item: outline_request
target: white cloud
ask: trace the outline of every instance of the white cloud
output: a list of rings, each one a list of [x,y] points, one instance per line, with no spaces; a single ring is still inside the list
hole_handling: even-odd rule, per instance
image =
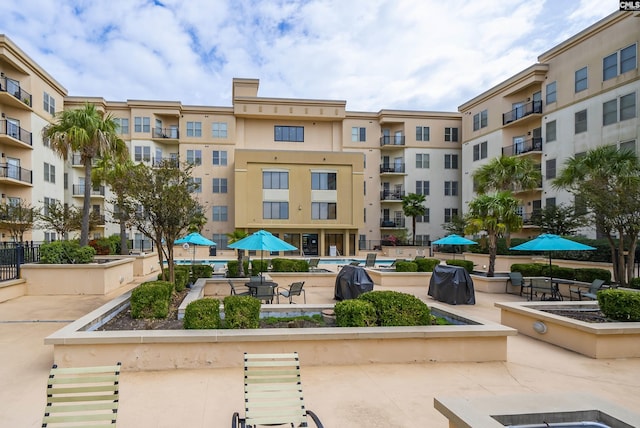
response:
[[[538,55],[559,42],[616,10],[617,4],[595,0],[570,1],[500,0],[451,1],[429,0],[239,0],[138,0],[116,1],[11,0],[0,3],[0,32],[6,34],[74,95],[101,96],[109,100],[143,99],[176,100],[191,104],[227,106],[231,104],[231,78],[248,77],[261,79],[260,96],[333,99],[346,100],[348,110],[410,109],[455,111],[460,104],[535,62]]]

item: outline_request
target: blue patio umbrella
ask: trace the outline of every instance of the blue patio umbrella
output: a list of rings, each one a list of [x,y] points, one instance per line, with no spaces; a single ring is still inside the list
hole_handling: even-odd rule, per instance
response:
[[[194,232],[174,241],[174,245],[178,245],[182,244],[186,251],[189,247],[189,245],[193,245],[192,268],[191,267],[192,273],[191,277],[193,278],[193,266],[195,263],[195,251],[197,245],[208,246],[212,246],[217,244],[203,236],[200,233]]]
[[[259,230],[251,235],[228,245],[229,248],[241,249],[244,250],[267,251],[290,251],[298,248],[282,240],[265,230]],[[263,253],[261,253],[261,260],[262,262]]]
[[[463,237],[456,234],[450,234],[450,235],[432,242],[432,245],[477,245],[477,242],[468,239]],[[455,251],[453,254],[455,260]]]

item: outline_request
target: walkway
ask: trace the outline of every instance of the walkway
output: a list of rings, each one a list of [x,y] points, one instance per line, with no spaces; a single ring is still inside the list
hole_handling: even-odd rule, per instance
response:
[[[513,336],[508,339],[508,361],[489,363],[440,363],[397,365],[361,365],[333,367],[305,367],[302,360],[302,375],[308,407],[319,414],[327,428],[360,427],[448,427],[448,420],[433,408],[434,397],[452,396],[465,398],[502,396],[525,393],[539,394],[588,392],[637,412],[640,402],[640,359],[594,360],[524,336]],[[40,427],[44,406],[47,375],[53,362],[51,347],[43,345],[43,339],[69,321],[94,309],[114,296],[58,296],[38,297],[26,296],[0,304],[0,420],[3,427]],[[243,409],[242,368],[163,371],[159,372],[123,372],[121,376],[121,401],[118,422],[119,428],[174,427],[229,427],[232,413]],[[519,296],[476,293],[477,305],[455,308],[482,318],[499,321],[499,310],[493,307],[494,302],[519,300]],[[308,287],[308,302],[332,301],[333,288]],[[426,286],[415,286],[402,289],[428,301]],[[472,348],[460,352],[473,352]]]

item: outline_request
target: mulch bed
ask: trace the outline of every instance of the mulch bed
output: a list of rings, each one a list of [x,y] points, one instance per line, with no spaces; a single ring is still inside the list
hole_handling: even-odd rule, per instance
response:
[[[616,322],[613,320],[609,319],[600,311],[583,311],[555,309],[549,310],[546,309],[541,311],[581,321],[592,323],[597,323]]]

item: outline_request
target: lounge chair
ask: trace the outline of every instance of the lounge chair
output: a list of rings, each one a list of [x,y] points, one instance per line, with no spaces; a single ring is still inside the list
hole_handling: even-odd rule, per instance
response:
[[[243,289],[236,285],[230,280],[228,280],[228,283],[230,287],[230,295],[250,295],[250,291],[249,290],[245,291],[238,291]],[[242,287],[245,288],[246,290],[246,287]]]
[[[277,302],[280,303],[279,298],[282,294],[282,296],[289,299],[289,303],[292,304],[293,302],[292,300],[293,296],[300,296],[302,293],[304,300],[305,305],[306,303],[306,294],[303,288],[304,284],[304,281],[300,282],[295,282],[290,285],[287,289],[282,289],[281,291],[277,291]]]
[[[41,427],[76,426],[80,423],[85,423],[81,426],[102,426],[102,424],[116,425],[119,397],[119,379],[121,364],[117,363],[118,365],[76,368],[58,368],[56,364],[51,368],[47,388],[47,402]]]
[[[523,294],[524,289],[527,288],[531,287],[531,283],[527,284],[524,278],[520,272],[510,272],[509,274],[509,278],[508,282],[510,282],[512,286],[516,287],[520,287],[519,295],[522,296]],[[505,292],[507,291],[506,289]]]
[[[366,257],[365,264],[364,268],[365,267],[369,267],[371,268],[375,267],[375,263],[377,255],[376,253],[368,253]]]
[[[585,298],[591,300],[597,300],[597,292],[603,288],[605,280],[600,279],[596,279],[589,285],[588,292],[584,286],[577,285],[569,288],[570,294],[570,300],[574,300],[572,296],[577,295],[577,300],[582,300]]]
[[[317,415],[305,407],[301,382],[299,358],[295,352],[284,354],[244,354],[244,391],[245,417],[241,418],[237,411],[232,415],[232,428],[253,428],[259,425],[285,425],[307,427],[310,418],[318,428],[324,428]]]
[[[316,269],[318,269],[318,265],[320,260],[320,258],[313,258],[309,260],[309,270],[312,271]]]

